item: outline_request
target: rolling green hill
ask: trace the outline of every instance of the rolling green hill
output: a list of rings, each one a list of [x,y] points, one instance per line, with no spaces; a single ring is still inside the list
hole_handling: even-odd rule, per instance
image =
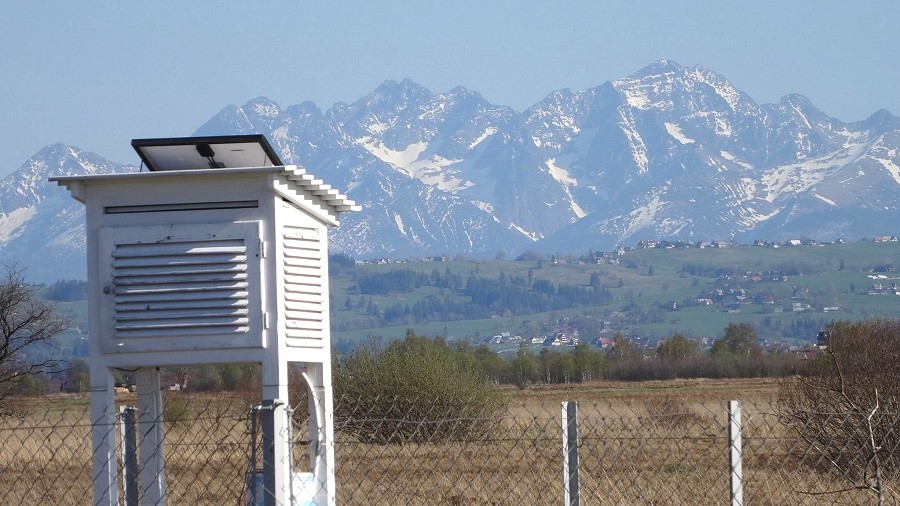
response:
[[[504,333],[529,340],[562,331],[578,331],[581,342],[590,342],[617,332],[651,343],[679,332],[693,338],[718,338],[729,323],[752,323],[760,337],[773,344],[806,346],[827,321],[900,316],[900,276],[892,267],[900,265],[900,242],[859,242],[813,246],[641,249],[598,261],[599,255],[555,258],[530,255],[518,260],[460,260],[403,262],[355,265],[350,258],[332,258],[330,292],[333,344],[342,349],[370,339],[390,340],[404,336],[409,327],[418,334],[479,342]],[[87,305],[84,300],[61,302],[59,308],[72,318],[77,327],[86,328]],[[82,336],[74,331],[62,337],[63,346],[70,349]],[[514,343],[498,348],[515,350]]]
[[[823,324],[833,320],[893,317],[900,312],[900,275],[891,271],[900,264],[900,242],[862,243],[770,247],[746,246],[723,248],[658,248],[630,251],[602,264],[595,257],[478,261],[427,261],[355,266],[332,279],[332,321],[334,341],[344,344],[374,336],[389,339],[404,335],[405,329],[413,326],[420,335],[439,335],[476,341],[506,332],[529,339],[564,329],[578,328],[582,342],[618,331],[652,341],[680,332],[694,338],[717,338],[728,323],[752,323],[761,337],[772,343],[802,345],[811,341]],[[384,279],[401,274],[433,279],[445,276],[491,280],[528,291],[549,284],[557,289],[561,286],[601,289],[610,295],[602,304],[585,300],[562,308],[547,302],[547,307],[523,313],[514,294],[500,294],[479,313],[463,314],[450,312],[427,315],[405,315],[402,310],[427,300],[438,301],[437,308],[470,303],[478,295],[459,287],[438,286],[430,281],[383,290],[372,290],[372,279]],[[369,286],[361,288],[359,279],[369,279]]]

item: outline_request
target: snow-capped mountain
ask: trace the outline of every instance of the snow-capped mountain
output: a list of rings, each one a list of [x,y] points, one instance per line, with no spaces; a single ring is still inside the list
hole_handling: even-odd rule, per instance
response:
[[[59,279],[84,279],[86,274],[84,212],[83,205],[72,199],[68,191],[47,180],[53,176],[113,173],[136,169],[108,161],[92,153],[84,152],[69,146],[55,144],[42,149],[27,161],[15,172],[0,181],[0,264],[24,270],[25,278],[43,281],[51,281]]]
[[[347,214],[330,239],[332,249],[363,258],[381,256],[399,257],[458,253],[479,256],[535,250],[551,252],[605,250],[644,239],[741,240],[807,237],[825,240],[892,234],[900,214],[895,204],[900,194],[900,119],[883,110],[858,123],[844,123],[820,111],[802,95],[786,95],[778,104],[758,104],[714,71],[661,60],[627,77],[583,91],[558,90],[522,113],[489,103],[477,93],[460,87],[437,95],[411,81],[387,81],[353,104],[337,103],[325,112],[310,102],[283,108],[264,97],[226,108],[197,130],[196,135],[264,133],[287,162],[304,166],[363,206],[363,212]],[[43,150],[14,174],[0,182],[0,261],[38,250],[61,256],[64,247],[84,246],[75,221],[80,205],[45,181],[50,175],[110,170],[133,170],[60,145]]]

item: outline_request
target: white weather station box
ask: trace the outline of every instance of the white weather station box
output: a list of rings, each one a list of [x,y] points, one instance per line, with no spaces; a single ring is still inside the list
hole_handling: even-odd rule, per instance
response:
[[[287,400],[288,363],[302,363],[317,413],[309,418],[316,432],[310,436],[325,450],[312,463],[323,497],[334,498],[328,278],[327,230],[339,224],[342,213],[360,209],[354,202],[298,166],[284,165],[263,135],[149,139],[136,139],[132,143],[147,171],[106,175],[56,177],[52,180],[69,189],[73,197],[85,205],[88,269],[91,383],[94,422],[113,421],[115,408],[113,370],[126,367],[140,372],[145,392],[138,383],[139,402],[148,410],[160,409],[158,367],[242,363],[256,363],[262,366],[263,401]],[[95,504],[117,504],[115,441],[108,430],[94,430]],[[140,483],[145,495],[165,501],[164,479],[156,477],[151,484]],[[286,470],[278,469],[266,476],[278,490],[287,489],[291,480]],[[159,458],[155,475],[163,475],[162,427],[155,427]],[[276,453],[286,458],[288,444],[276,442]]]

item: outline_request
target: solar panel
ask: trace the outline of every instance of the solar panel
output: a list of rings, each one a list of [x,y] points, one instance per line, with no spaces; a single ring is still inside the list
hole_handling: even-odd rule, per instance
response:
[[[141,139],[134,139],[131,144],[150,171],[190,170],[216,168],[237,168],[279,166],[284,165],[269,143],[265,136],[260,134],[244,135],[196,137]]]

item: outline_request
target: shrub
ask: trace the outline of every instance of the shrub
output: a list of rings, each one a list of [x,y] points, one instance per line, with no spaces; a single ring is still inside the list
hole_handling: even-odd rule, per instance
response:
[[[900,433],[896,430],[900,408],[900,320],[876,320],[861,322],[833,322],[826,330],[830,338],[827,347],[811,362],[803,373],[783,383],[779,394],[782,411],[789,427],[798,435],[801,443],[793,449],[819,469],[839,472],[856,484],[875,476],[882,477],[897,476],[900,471]]]
[[[443,441],[478,436],[488,430],[496,414],[505,404],[503,396],[489,384],[473,354],[453,349],[444,343],[417,336],[410,329],[405,339],[392,343],[386,347],[364,346],[336,361],[334,369],[336,428],[346,430],[365,442],[396,443],[408,441]]]
[[[187,422],[190,417],[190,406],[186,398],[181,393],[171,392],[165,392],[163,403],[163,419],[167,425],[174,427],[179,424]]]
[[[6,381],[4,387],[3,396],[16,397],[28,397],[45,395],[47,392],[46,384],[40,380],[44,377],[32,374],[25,374],[15,375],[10,374],[10,379]]]

